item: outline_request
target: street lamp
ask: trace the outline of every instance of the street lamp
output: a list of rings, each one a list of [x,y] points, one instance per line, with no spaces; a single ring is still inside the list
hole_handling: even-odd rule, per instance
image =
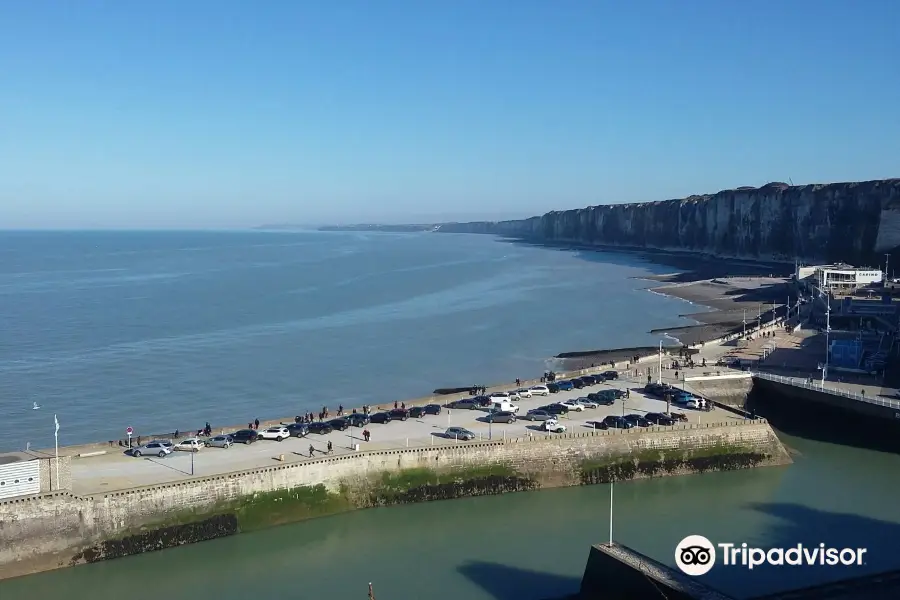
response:
[[[662,364],[662,360],[663,344],[661,339],[659,342],[658,369],[658,374],[657,383],[661,383]]]

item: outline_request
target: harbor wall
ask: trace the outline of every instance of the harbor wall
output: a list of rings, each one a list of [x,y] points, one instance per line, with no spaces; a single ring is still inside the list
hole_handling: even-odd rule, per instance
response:
[[[616,480],[785,464],[792,461],[766,420],[739,423],[646,428],[639,431],[590,431],[550,437],[543,435],[493,442],[469,442],[451,446],[365,452],[224,474],[89,496],[60,492],[0,502],[0,578],[140,553],[293,521],[365,507],[597,483]]]

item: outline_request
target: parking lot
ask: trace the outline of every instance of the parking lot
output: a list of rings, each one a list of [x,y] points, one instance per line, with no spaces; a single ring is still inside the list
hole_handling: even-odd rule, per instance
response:
[[[326,435],[311,434],[303,438],[290,438],[281,442],[261,440],[249,445],[238,444],[229,449],[206,448],[199,452],[176,452],[164,458],[152,457],[135,458],[120,452],[75,460],[72,464],[73,492],[82,494],[99,493],[133,487],[181,480],[196,476],[206,476],[259,467],[310,460],[309,449],[313,446],[315,459],[325,455],[327,444],[331,440],[335,456],[352,452],[357,444],[361,451],[462,443],[444,436],[444,431],[450,426],[467,428],[481,440],[523,437],[529,435],[549,435],[541,430],[541,423],[519,418],[515,423],[491,424],[486,417],[487,409],[443,409],[441,414],[383,424],[369,424],[366,428],[372,433],[369,443],[362,441],[362,428],[352,427],[343,432],[335,431]],[[640,391],[642,382],[617,380],[580,389],[560,392],[546,397],[535,396],[514,401],[522,417],[530,410],[551,403],[573,399],[609,388],[630,389],[630,398],[619,400],[613,405],[560,415],[559,420],[570,432],[590,430],[589,421],[601,421],[605,416],[666,411],[665,401],[646,396]],[[734,415],[720,410],[704,411],[685,410],[673,405],[672,409],[685,413],[691,423],[736,420]]]

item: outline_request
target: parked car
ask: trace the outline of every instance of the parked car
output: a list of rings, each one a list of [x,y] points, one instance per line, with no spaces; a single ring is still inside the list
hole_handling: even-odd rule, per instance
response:
[[[556,415],[563,414],[567,414],[569,411],[568,407],[560,403],[554,403],[539,407],[539,409],[550,413]]]
[[[628,429],[634,428],[634,424],[633,424],[624,418],[620,416],[606,416],[603,421],[607,428]]]
[[[507,412],[518,413],[520,409],[519,405],[515,405],[508,401],[498,400],[500,401],[495,401],[491,407],[491,412]]]
[[[343,417],[339,417],[328,421],[328,425],[335,431],[343,431],[349,428],[350,424],[347,419]]]
[[[585,382],[580,378],[576,378],[569,381],[575,389],[580,389],[586,386]]]
[[[384,411],[382,412],[376,413],[370,416],[370,423],[385,424],[390,423],[392,419],[391,413]]]
[[[564,433],[566,429],[565,425],[560,424],[557,420],[551,419],[543,422],[541,428],[545,431],[552,433]]]
[[[554,414],[542,409],[532,409],[534,410],[529,410],[525,416],[525,418],[531,421],[544,421],[555,418]]]
[[[259,437],[256,431],[251,429],[241,429],[229,435],[235,443],[243,443],[249,445],[256,441]]]
[[[547,385],[534,385],[529,390],[533,396],[548,396],[551,392]]]
[[[291,437],[296,437],[301,438],[306,436],[309,432],[309,426],[305,423],[293,423],[287,425],[287,428]]]
[[[567,400],[560,403],[561,405],[566,407],[570,411],[581,412],[585,410],[584,406],[576,401],[577,400],[571,399],[573,400]]]
[[[426,415],[425,407],[421,406],[410,407],[409,412],[409,418],[420,418]]]
[[[462,398],[464,399],[457,400],[449,404],[450,407],[456,409],[466,409],[473,410],[481,406],[479,402],[473,398]],[[374,419],[374,414],[373,417],[373,422],[375,422]]]
[[[441,414],[443,408],[438,404],[429,404],[424,407],[426,414],[437,415]]]
[[[396,420],[405,421],[410,418],[409,410],[402,408],[397,408],[390,411],[391,420]]]
[[[576,402],[585,408],[589,408],[593,409],[598,407],[599,405],[597,402],[587,397],[580,397],[573,401]]]
[[[258,438],[263,439],[274,440],[280,442],[289,437],[290,437],[290,433],[286,426],[279,426],[266,427],[265,429],[258,431]]]
[[[370,419],[368,415],[361,413],[352,413],[346,417],[349,424],[355,427],[364,427],[370,423]]]
[[[517,419],[515,412],[503,411],[498,411],[496,412],[492,412],[487,415],[487,420],[492,423],[515,423]]]
[[[634,413],[625,416],[624,419],[633,425],[639,427],[648,427],[652,425],[652,423],[642,415]]]
[[[615,370],[608,370],[601,373],[602,377],[606,380],[615,380],[619,378],[619,373]]]
[[[548,391],[551,393],[557,393],[561,391],[561,389],[558,383],[553,382],[548,384],[547,385]]]
[[[646,413],[644,416],[651,424],[656,425],[667,426],[671,426],[675,424],[675,420],[668,416],[662,413]]]
[[[203,441],[198,438],[189,438],[175,444],[173,449],[176,451],[184,451],[197,452],[204,447]]]
[[[592,386],[602,382],[602,378],[598,376],[592,375],[586,375],[579,378],[584,384],[586,386]]]
[[[524,389],[519,389],[515,392],[519,399],[526,398],[531,398],[532,396],[532,390],[523,388]]]
[[[510,400],[510,393],[505,391],[495,392],[491,393],[489,397],[494,401],[501,400]]]
[[[445,432],[445,437],[453,439],[462,440],[467,441],[475,439],[475,434],[469,430],[461,427],[449,427]]]
[[[308,425],[308,432],[321,435],[326,435],[332,432],[333,428],[329,424],[325,422],[313,422]]]
[[[220,435],[209,438],[205,442],[206,447],[214,447],[227,449],[231,447],[234,443],[233,439],[227,435]]]
[[[683,413],[675,412],[674,411],[669,413],[669,416],[676,421],[685,422],[689,421],[688,420],[687,416]]]
[[[518,400],[522,398],[519,395],[517,390],[513,390],[506,393],[508,394],[507,399],[511,401],[514,400]]]
[[[615,394],[609,393],[612,390],[603,390],[603,392],[593,393],[589,393],[586,397],[590,400],[600,405],[612,406],[615,402]]]
[[[575,386],[574,385],[571,381],[561,381],[557,383],[558,386],[560,391],[569,391],[573,390]]]
[[[172,446],[163,443],[159,441],[152,441],[131,450],[134,457],[139,457],[143,455],[155,455],[161,458],[165,457],[167,455],[172,453]]]

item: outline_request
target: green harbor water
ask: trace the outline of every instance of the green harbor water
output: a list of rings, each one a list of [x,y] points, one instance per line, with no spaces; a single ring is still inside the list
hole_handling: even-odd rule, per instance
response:
[[[366,599],[368,582],[373,582],[377,600],[459,599],[482,600],[542,600],[577,591],[590,545],[609,539],[609,486],[602,485],[366,510],[119,560],[45,573],[0,583],[0,598],[66,598],[70,600],[150,600],[182,594],[199,594],[222,600],[240,600],[260,595],[286,600],[317,599]],[[705,579],[717,588],[740,597],[900,567],[900,475],[900,456],[782,436],[796,454],[793,466],[640,481],[614,486],[614,539],[671,565],[676,543],[688,534],[701,534],[717,542],[743,542],[762,547],[825,543],[837,547],[868,547],[864,567],[715,568]]]

